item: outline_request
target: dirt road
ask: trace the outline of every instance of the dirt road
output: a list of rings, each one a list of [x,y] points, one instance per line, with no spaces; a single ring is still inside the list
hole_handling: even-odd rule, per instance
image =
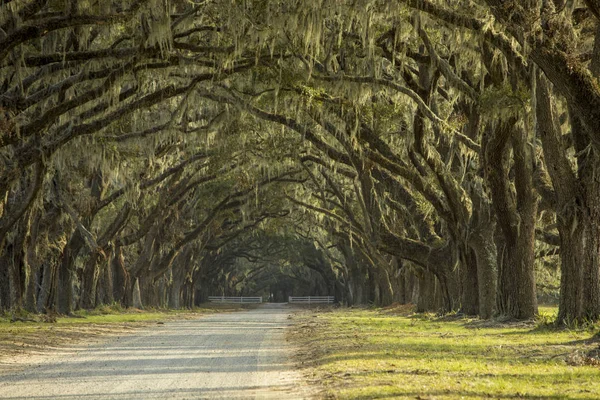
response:
[[[284,330],[288,323],[289,309],[283,306],[267,304],[257,309],[245,312],[221,313],[192,320],[170,322],[101,344],[88,347],[75,352],[49,357],[35,357],[28,360],[29,366],[20,372],[0,373],[0,399],[240,399],[302,399],[310,397],[298,373],[293,368],[289,359],[290,349],[284,339]]]

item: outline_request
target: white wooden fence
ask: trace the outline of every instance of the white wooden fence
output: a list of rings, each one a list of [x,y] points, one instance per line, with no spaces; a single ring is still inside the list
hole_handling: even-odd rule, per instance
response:
[[[332,304],[335,300],[335,296],[311,296],[299,297],[289,296],[289,303],[302,304]]]
[[[262,303],[262,297],[236,297],[214,296],[209,296],[208,298],[209,302],[228,303]]]

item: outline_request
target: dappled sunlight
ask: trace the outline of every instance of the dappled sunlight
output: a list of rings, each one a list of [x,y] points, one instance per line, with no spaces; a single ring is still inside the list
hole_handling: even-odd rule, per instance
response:
[[[173,397],[269,397],[268,384],[283,397],[295,397],[293,382],[299,381],[283,333],[292,323],[286,306],[324,307],[301,313],[294,336],[299,363],[336,398],[600,398],[600,77],[600,0],[0,0],[0,364],[8,370],[30,370],[20,375],[0,373],[0,396],[159,398],[173,389]],[[184,310],[211,315],[198,321]],[[242,318],[227,311],[247,310]],[[55,362],[39,362],[48,353]]]
[[[597,342],[588,340],[594,332],[586,330],[537,330],[533,327],[521,328],[502,326],[491,328],[470,328],[468,318],[440,323],[434,319],[391,316],[382,316],[378,310],[340,310],[334,313],[318,315],[316,323],[314,316],[307,313],[296,316],[296,329],[293,338],[308,348],[298,356],[315,375],[315,379],[321,379],[329,392],[342,399],[399,398],[479,398],[483,397],[504,398],[566,398],[595,399],[600,397],[600,369],[596,366],[572,365],[569,355],[599,346]]]

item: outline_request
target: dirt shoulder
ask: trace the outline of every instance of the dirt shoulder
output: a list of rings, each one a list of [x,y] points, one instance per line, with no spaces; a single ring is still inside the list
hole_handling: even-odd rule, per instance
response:
[[[220,312],[232,312],[245,310],[248,308],[235,305],[207,305],[193,310],[144,310],[132,309],[116,311],[108,308],[79,313],[71,317],[61,316],[32,315],[22,316],[7,315],[0,318],[0,373],[13,371],[23,365],[23,360],[31,361],[32,357],[74,351],[90,345],[104,342],[113,338],[131,334],[140,329],[170,321],[191,319]]]
[[[158,324],[105,341],[109,334],[101,336],[102,343],[92,345],[63,347],[49,355],[40,356],[39,361],[30,353],[25,370],[0,375],[0,398],[100,399],[182,399],[196,398],[219,399],[314,399],[310,386],[305,383],[292,361],[292,353],[296,350],[284,340],[294,311],[282,305],[264,305],[248,312],[213,313],[199,319],[197,314],[188,319],[179,318],[175,321],[145,322]]]

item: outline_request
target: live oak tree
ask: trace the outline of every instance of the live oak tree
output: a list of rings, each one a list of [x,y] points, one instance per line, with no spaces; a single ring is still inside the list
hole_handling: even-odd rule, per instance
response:
[[[241,293],[265,280],[272,286],[326,290],[349,303],[417,301],[419,310],[453,309],[487,318],[497,315],[527,320],[537,313],[535,272],[536,258],[544,249],[544,257],[561,257],[560,322],[600,318],[597,145],[600,8],[593,0],[508,2],[491,0],[460,4],[441,0],[299,2],[221,0],[197,3],[174,0],[104,2],[13,0],[0,5],[0,66],[2,122],[0,126],[0,307],[69,313],[75,307],[89,308],[101,304],[190,306],[209,295],[211,285],[222,292]],[[286,248],[281,259],[268,254],[273,248]],[[279,271],[275,282],[264,277],[266,270]],[[290,226],[275,228],[281,220],[293,221]],[[290,248],[305,248],[302,257]]]
[[[597,234],[591,226],[597,218],[596,181],[590,178],[598,164],[595,160],[599,93],[597,80],[598,68],[598,4],[594,1],[573,2],[555,1],[505,2],[491,0],[482,2],[477,8],[483,17],[478,18],[445,4],[426,1],[404,1],[411,7],[423,11],[442,23],[481,33],[482,37],[501,52],[513,70],[511,74],[515,81],[522,79],[533,89],[530,94],[537,117],[539,134],[552,183],[560,238],[562,274],[559,321],[597,319],[600,293]],[[563,101],[569,140],[564,143],[557,121],[561,119],[547,102]],[[555,92],[550,99],[542,97],[551,93],[547,81],[554,85]],[[566,152],[572,145],[575,154]]]

